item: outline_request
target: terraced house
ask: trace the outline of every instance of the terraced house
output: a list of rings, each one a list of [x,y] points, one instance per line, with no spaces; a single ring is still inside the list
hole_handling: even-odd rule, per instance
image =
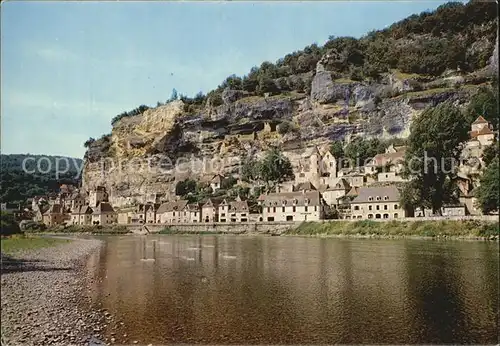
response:
[[[249,207],[247,201],[243,201],[238,197],[235,201],[231,201],[223,200],[219,205],[218,210],[219,218],[219,222],[249,222]]]

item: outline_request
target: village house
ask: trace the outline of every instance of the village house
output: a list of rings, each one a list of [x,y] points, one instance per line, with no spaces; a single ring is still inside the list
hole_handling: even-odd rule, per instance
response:
[[[97,187],[89,192],[89,205],[92,207],[96,207],[99,203],[108,201],[108,195],[104,186],[97,186]]]
[[[377,176],[377,181],[382,182],[401,182],[406,180],[400,175],[403,171],[406,151],[406,146],[394,146],[391,144],[386,150],[386,152],[382,154],[378,154],[373,157],[368,164],[364,166],[365,174]]]
[[[404,209],[400,205],[400,195],[398,189],[394,186],[386,186],[382,187],[360,187],[358,191],[358,195],[354,198],[350,204],[351,208],[351,215],[345,218],[360,219],[388,219],[401,218],[406,216]]]
[[[177,223],[188,223],[189,217],[185,208],[189,202],[186,200],[178,200],[176,201],[172,201],[166,202],[160,205],[156,213],[156,217],[157,223],[170,223],[168,224]]]
[[[83,205],[76,208],[72,209],[71,216],[71,224],[78,225],[91,225],[92,223],[92,218],[93,210],[87,205]]]
[[[62,224],[67,220],[67,216],[63,213],[63,209],[61,205],[59,204],[52,204],[48,210],[43,213],[42,221],[45,225],[50,226],[52,226]]]
[[[298,184],[311,182],[314,186],[326,185],[331,184],[337,176],[337,166],[335,158],[327,148],[321,150],[316,146],[315,146],[306,150],[295,174],[295,183]]]
[[[223,183],[224,178],[222,175],[218,174],[215,174],[210,181],[210,186],[214,192],[219,189],[221,189],[222,181]]]
[[[218,200],[217,200],[213,198],[209,198],[202,206],[202,222],[209,223],[218,222],[218,207],[219,203]]]
[[[92,225],[107,225],[117,223],[117,215],[110,203],[106,202],[99,202],[97,206],[93,208],[92,219]]]
[[[71,210],[73,210],[82,206],[86,205],[86,197],[83,193],[79,192],[73,192],[68,199],[69,203],[70,201],[70,206]]]
[[[274,193],[263,195],[259,198],[262,208],[263,220],[268,222],[293,221],[316,221],[324,218],[324,204],[321,195],[318,191],[302,191],[298,192],[292,192]]]
[[[117,222],[120,224],[125,224],[138,223],[139,221],[137,218],[137,207],[135,206],[131,206],[127,207],[123,207],[118,210],[117,211]]]
[[[347,194],[351,188],[347,180],[343,178],[338,178],[332,185],[328,185],[325,189],[320,189],[323,198],[327,205],[338,205],[339,199]]]
[[[471,124],[471,130],[469,133],[471,140],[477,140],[482,147],[491,145],[493,142],[496,134],[492,130],[492,125],[481,116],[480,116]]]
[[[189,223],[200,223],[202,215],[201,214],[201,209],[199,204],[197,203],[193,203],[191,204],[187,204],[184,209],[184,212],[186,212],[186,219],[187,219]]]
[[[218,208],[219,222],[249,222],[249,207],[247,201],[242,201],[239,195],[235,201],[228,201],[225,199],[219,204]]]
[[[145,215],[144,217],[145,223],[155,223],[157,218],[156,215],[157,211],[160,206],[160,204],[158,203],[149,203],[144,206]]]
[[[482,212],[478,206],[478,202],[476,196],[477,188],[474,188],[471,179],[459,173],[457,180],[457,185],[459,189],[459,202],[466,207],[466,213],[473,216],[478,215],[482,215]]]

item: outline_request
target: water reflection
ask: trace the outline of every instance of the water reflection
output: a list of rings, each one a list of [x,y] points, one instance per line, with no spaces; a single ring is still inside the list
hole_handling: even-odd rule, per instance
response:
[[[497,343],[498,291],[498,243],[373,240],[357,240],[224,236],[149,236],[109,238],[101,254],[96,275],[104,279],[97,283],[95,301],[113,313],[126,327],[128,337],[115,336],[117,342],[136,340],[142,343],[254,343],[481,343]]]

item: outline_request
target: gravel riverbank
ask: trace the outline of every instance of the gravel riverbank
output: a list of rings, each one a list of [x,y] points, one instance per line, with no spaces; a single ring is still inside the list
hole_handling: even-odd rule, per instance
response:
[[[85,272],[86,258],[101,247],[101,241],[92,239],[81,239],[73,238],[71,242],[66,243],[53,247],[19,251],[12,254],[2,254],[1,296],[2,345],[88,345],[105,317],[104,311],[90,311],[90,297],[87,293],[92,279],[87,276]]]

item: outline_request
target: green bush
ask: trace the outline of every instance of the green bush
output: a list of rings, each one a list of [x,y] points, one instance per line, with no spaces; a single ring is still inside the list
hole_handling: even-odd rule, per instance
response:
[[[14,215],[10,213],[4,212],[0,212],[0,224],[1,236],[9,236],[14,234],[18,234],[22,233],[20,228],[18,224],[15,219]]]

